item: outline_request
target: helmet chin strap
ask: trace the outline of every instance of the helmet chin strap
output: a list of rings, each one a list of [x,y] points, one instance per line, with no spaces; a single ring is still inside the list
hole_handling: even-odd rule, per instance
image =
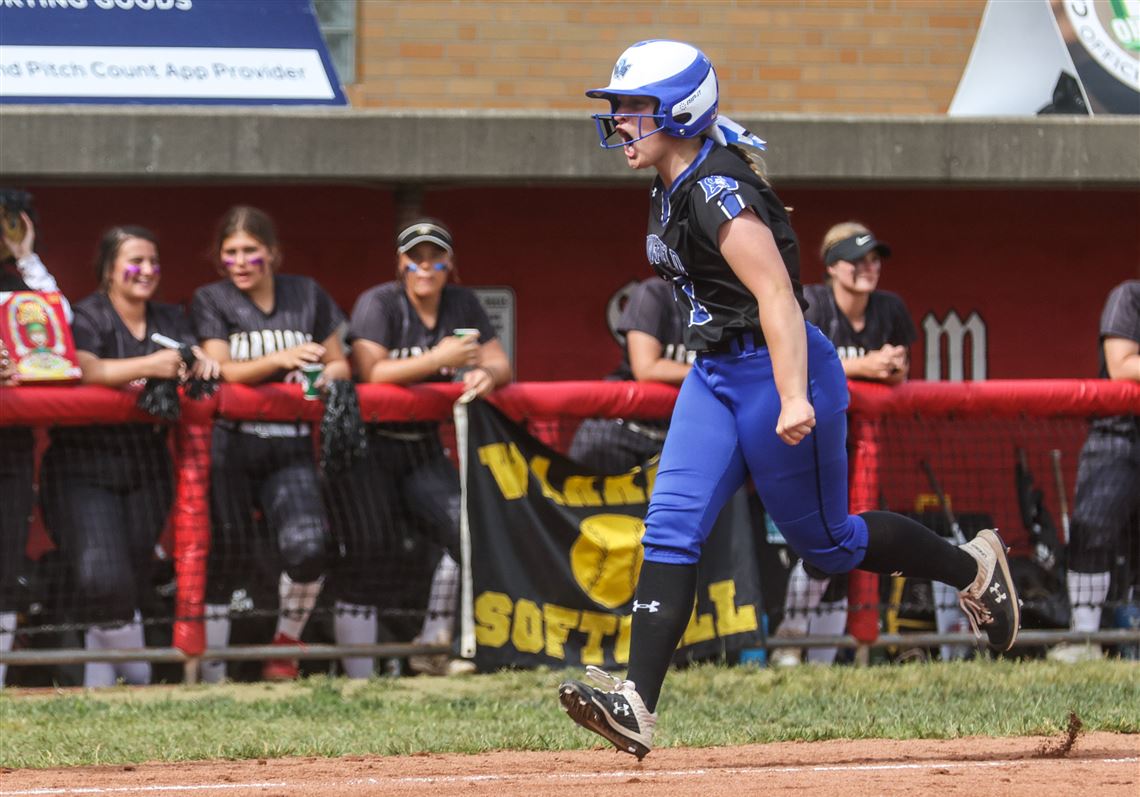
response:
[[[719,144],[726,146],[732,144],[748,146],[762,151],[766,150],[766,142],[753,134],[738,123],[722,115],[709,128],[706,134]]]

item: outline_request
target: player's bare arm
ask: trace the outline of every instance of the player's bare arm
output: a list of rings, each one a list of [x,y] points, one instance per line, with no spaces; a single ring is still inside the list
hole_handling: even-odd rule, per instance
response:
[[[846,359],[842,361],[845,373],[850,378],[872,380],[890,384],[899,384],[906,380],[909,363],[909,357],[905,347],[886,344],[880,349],[866,353],[861,357]]]
[[[182,372],[183,362],[178,350],[161,349],[151,354],[138,357],[118,359],[103,359],[90,352],[81,350],[75,353],[82,372],[82,383],[111,387],[123,387],[135,380],[148,378],[167,379],[177,379]]]
[[[1103,344],[1106,368],[1110,379],[1119,380],[1128,380],[1140,382],[1140,343],[1125,338],[1113,337],[1105,337]]]
[[[776,431],[783,441],[793,446],[803,440],[815,425],[814,409],[807,398],[807,371],[806,336],[803,316],[793,290],[790,278],[770,231],[753,212],[744,212],[721,226],[717,234],[720,251],[736,275],[756,298],[759,309],[760,323],[771,354],[774,379],[781,401],[782,408]]]
[[[627,334],[627,348],[629,355],[630,367],[636,381],[653,381],[679,385],[687,375],[691,367],[688,363],[682,363],[664,357],[664,347],[658,339],[647,333],[637,330],[630,330]]]
[[[512,375],[508,358],[497,338],[479,346],[479,358],[476,364],[464,373],[463,378],[465,389],[474,390],[477,396],[483,396],[497,388],[510,382]]]
[[[449,365],[453,361],[466,364],[468,358],[466,354],[461,358],[449,356],[450,346],[441,350],[440,346],[413,357],[392,358],[388,348],[367,339],[358,339],[353,343],[352,360],[353,368],[363,381],[371,383],[412,384],[424,381],[437,374],[445,367],[460,367]]]
[[[304,363],[321,362],[326,352],[325,347],[319,343],[309,342],[287,349],[246,361],[236,361],[231,358],[229,343],[224,340],[215,338],[202,341],[200,345],[208,356],[219,363],[221,376],[224,381],[241,384],[258,385],[270,379],[282,370],[292,370]]]
[[[322,377],[325,382],[336,380],[349,380],[353,377],[341,342],[341,332],[337,330],[328,336],[321,344],[324,351],[321,361],[326,365]]]

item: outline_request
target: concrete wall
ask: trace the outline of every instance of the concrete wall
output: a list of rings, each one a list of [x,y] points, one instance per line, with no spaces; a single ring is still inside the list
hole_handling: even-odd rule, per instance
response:
[[[6,106],[0,114],[0,173],[10,182],[53,180],[108,181],[367,181],[385,184],[514,182],[640,182],[644,177],[628,172],[620,157],[599,148],[592,123],[584,113],[516,111],[412,111],[221,108]],[[771,142],[767,160],[771,175],[782,184],[898,184],[1017,186],[1045,184],[1140,187],[1140,127],[1134,117],[1039,117],[1024,119],[770,115],[739,119]]]

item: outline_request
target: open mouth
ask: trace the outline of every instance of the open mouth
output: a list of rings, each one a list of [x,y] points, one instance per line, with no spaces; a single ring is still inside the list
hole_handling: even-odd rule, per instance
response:
[[[623,150],[628,157],[632,157],[635,153],[635,148],[633,145],[633,136],[623,129],[618,128],[617,132],[623,143]]]

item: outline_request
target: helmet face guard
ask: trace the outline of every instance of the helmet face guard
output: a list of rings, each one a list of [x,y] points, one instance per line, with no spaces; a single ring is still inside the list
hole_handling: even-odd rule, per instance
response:
[[[608,114],[594,114],[592,117],[595,121],[602,148],[612,149],[624,147],[627,143],[634,143],[664,130],[664,114],[618,114],[612,112]],[[638,124],[638,132],[637,136],[627,141],[617,134],[617,124],[615,120],[619,117],[625,119],[636,119]],[[653,128],[646,131],[647,125]],[[612,100],[611,105],[617,105]]]
[[[602,147],[616,148],[630,142],[613,141],[617,125],[614,117],[638,118],[638,135],[635,141],[662,130],[671,136],[681,138],[696,138],[717,120],[718,93],[717,78],[710,60],[697,48],[681,42],[661,40],[650,40],[637,43],[624,52],[613,69],[610,85],[585,92],[588,97],[608,100],[611,105],[611,113],[594,115]],[[656,100],[656,114],[615,114],[619,97],[644,96]],[[655,125],[652,130],[645,131],[645,119],[654,119]]]

